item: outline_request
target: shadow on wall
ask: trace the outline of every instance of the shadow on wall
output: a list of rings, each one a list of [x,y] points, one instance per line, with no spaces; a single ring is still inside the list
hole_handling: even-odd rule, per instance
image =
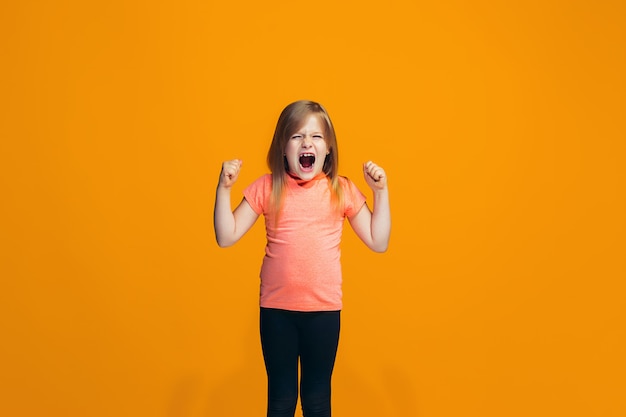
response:
[[[367,382],[367,378],[363,375],[368,369],[351,367],[347,362],[336,364],[333,381],[333,414],[344,416],[377,417],[385,416],[384,409],[384,400],[379,392],[373,384]]]
[[[264,415],[266,410],[266,396],[267,384],[258,331],[258,315],[251,315],[242,342],[247,347],[230,372],[225,372],[221,378],[205,374],[211,370],[206,366],[196,373],[187,375],[179,379],[173,388],[173,393],[169,404],[168,417],[240,417],[244,415]],[[333,414],[340,416],[380,417],[385,416],[419,417],[418,410],[418,398],[414,383],[406,369],[392,366],[375,369],[359,363],[353,363],[344,355],[339,355],[333,378]],[[294,417],[301,417],[300,402]],[[221,358],[210,358],[212,362]]]
[[[418,394],[409,375],[405,369],[395,367],[394,369],[390,367],[383,370],[381,379],[384,387],[387,388],[385,392],[391,404],[392,415],[408,417],[418,417]]]
[[[417,403],[417,394],[409,375],[404,369],[392,368],[373,370],[367,366],[359,367],[353,367],[346,363],[339,363],[336,369],[333,385],[333,414],[345,416],[357,415],[363,417],[397,416],[408,417],[419,417]],[[365,374],[366,372],[373,372],[378,375]]]
[[[266,383],[258,329],[258,315],[251,315],[243,341],[238,343],[243,343],[246,348],[241,350],[243,354],[231,371],[220,378],[210,375],[203,374],[203,372],[211,372],[209,367],[205,366],[201,372],[180,379],[174,389],[167,416],[172,417],[240,417],[244,415],[264,415],[266,408]],[[222,360],[216,357],[207,359],[214,362]]]
[[[173,394],[167,414],[168,417],[189,417],[199,415],[198,410],[205,408],[203,397],[205,397],[205,390],[206,380],[199,372],[198,374],[188,375],[178,380],[173,389]]]
[[[249,354],[241,360],[241,366],[233,371],[211,388],[206,409],[200,416],[207,417],[223,416],[228,417],[240,417],[246,415],[265,415],[267,406],[266,401],[267,386],[266,377],[261,351],[260,341],[253,338],[245,342],[258,345],[258,355]],[[259,332],[249,332],[254,336]],[[253,352],[250,348],[246,352]]]

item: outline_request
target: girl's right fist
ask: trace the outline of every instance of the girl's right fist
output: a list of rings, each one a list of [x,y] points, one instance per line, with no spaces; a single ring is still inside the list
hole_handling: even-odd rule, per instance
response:
[[[237,179],[242,165],[242,161],[238,159],[223,162],[219,181],[219,185],[224,187],[229,188],[235,183]]]

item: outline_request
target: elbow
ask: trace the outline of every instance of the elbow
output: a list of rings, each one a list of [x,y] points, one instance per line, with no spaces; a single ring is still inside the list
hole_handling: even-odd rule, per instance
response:
[[[215,237],[217,245],[221,248],[226,248],[234,245],[240,238],[233,232],[233,233],[216,228],[215,231]]]
[[[216,236],[216,241],[218,246],[221,248],[227,248],[233,245],[236,241],[230,240],[232,239],[228,239],[217,237]]]
[[[372,250],[377,253],[385,253],[387,251],[388,247],[388,245],[384,245],[386,246],[374,247],[373,246]]]
[[[376,244],[372,244],[370,247],[371,250],[377,253],[383,253],[387,251],[388,247],[388,241],[387,241],[380,243]]]

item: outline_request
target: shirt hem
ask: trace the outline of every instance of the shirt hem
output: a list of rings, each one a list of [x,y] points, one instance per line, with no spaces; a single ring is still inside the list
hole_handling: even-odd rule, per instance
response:
[[[342,311],[342,304],[336,304],[330,305],[326,304],[322,305],[306,306],[304,307],[300,305],[290,305],[270,303],[260,303],[260,307],[264,308],[268,308],[284,310],[290,311],[305,312],[333,311]]]

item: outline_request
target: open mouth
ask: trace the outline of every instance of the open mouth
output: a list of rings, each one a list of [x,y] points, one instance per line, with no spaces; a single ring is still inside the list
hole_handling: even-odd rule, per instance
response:
[[[311,169],[316,159],[314,154],[310,153],[302,153],[299,158],[299,162],[302,168],[307,169]]]

